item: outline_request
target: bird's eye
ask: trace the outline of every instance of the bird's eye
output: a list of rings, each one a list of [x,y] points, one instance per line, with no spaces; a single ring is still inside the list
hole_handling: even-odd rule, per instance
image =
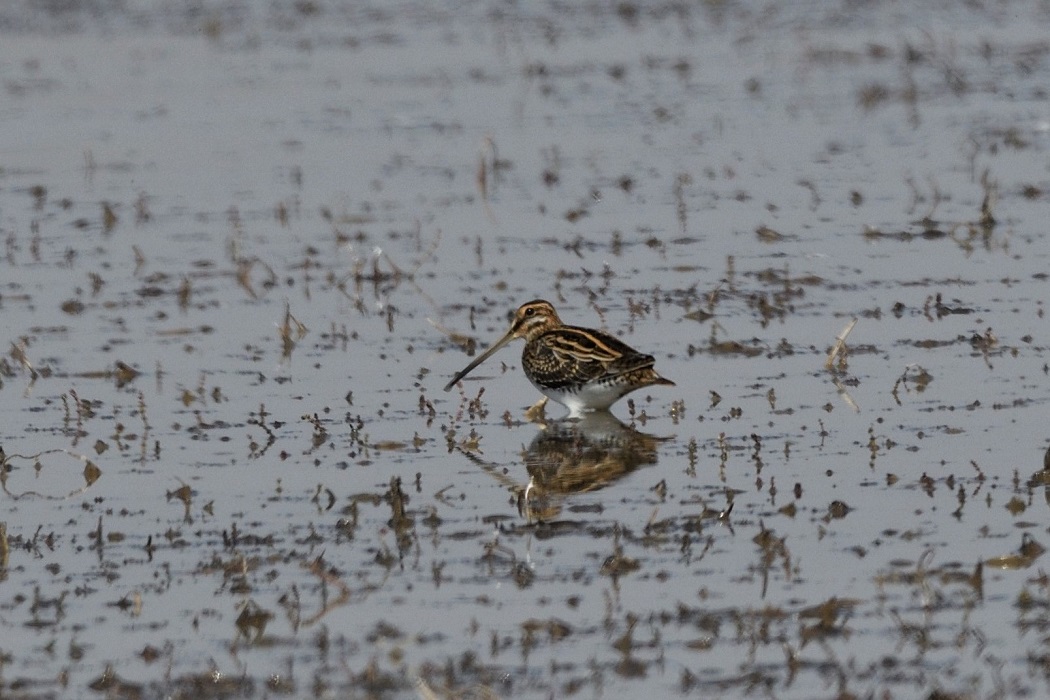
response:
[[[535,313],[535,309],[533,308],[527,308],[524,312],[526,316],[533,316]]]

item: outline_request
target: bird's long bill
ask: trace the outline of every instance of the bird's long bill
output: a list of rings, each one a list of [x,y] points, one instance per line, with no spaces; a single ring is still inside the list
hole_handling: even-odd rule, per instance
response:
[[[453,377],[451,381],[444,387],[444,391],[448,392],[462,379],[475,368],[508,343],[515,338],[512,329],[502,338],[477,357]]]

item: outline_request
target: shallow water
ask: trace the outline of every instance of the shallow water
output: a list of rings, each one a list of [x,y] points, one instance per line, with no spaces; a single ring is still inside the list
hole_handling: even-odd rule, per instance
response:
[[[0,690],[9,697],[1032,697],[1048,690],[1046,535],[1047,285],[1047,11],[1021,2],[953,7],[621,3],[607,6],[355,5],[320,2],[181,9],[146,3],[13,4],[0,12],[0,235],[0,310],[9,350],[0,364],[4,510],[0,552]],[[499,338],[520,302],[547,297],[569,323],[602,328],[656,357],[658,370],[678,384],[639,392],[586,423],[529,423],[524,410],[538,398],[518,368],[520,344],[499,353],[448,394],[440,389],[474,352]],[[827,370],[828,349],[855,317],[841,357]]]

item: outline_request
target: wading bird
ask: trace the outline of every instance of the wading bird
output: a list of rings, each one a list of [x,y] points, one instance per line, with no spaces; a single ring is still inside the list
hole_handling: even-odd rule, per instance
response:
[[[610,335],[600,331],[563,324],[553,306],[545,300],[534,300],[519,306],[510,328],[505,335],[453,377],[444,389],[448,391],[467,374],[500,349],[515,339],[524,338],[525,344],[522,356],[522,369],[529,380],[541,393],[568,408],[572,417],[584,412],[607,410],[613,403],[632,391],[655,385],[675,386],[673,382],[661,376],[653,369],[654,357],[637,351]]]

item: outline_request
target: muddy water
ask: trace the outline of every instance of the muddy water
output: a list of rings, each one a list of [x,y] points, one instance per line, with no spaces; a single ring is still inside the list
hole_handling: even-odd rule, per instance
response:
[[[4,697],[1032,697],[1048,693],[1047,471],[1047,187],[1049,15],[1026,2],[948,7],[634,3],[531,7],[413,4],[371,7],[323,2],[175,9],[165,3],[14,5],[0,11],[0,316],[8,350],[0,366],[3,526],[0,536],[0,688]],[[476,350],[499,337],[518,303],[547,297],[569,322],[603,328],[657,357],[657,369],[678,384],[645,391],[582,423],[526,421],[535,394],[508,348],[447,394],[440,389]],[[830,369],[827,352],[857,318]]]

